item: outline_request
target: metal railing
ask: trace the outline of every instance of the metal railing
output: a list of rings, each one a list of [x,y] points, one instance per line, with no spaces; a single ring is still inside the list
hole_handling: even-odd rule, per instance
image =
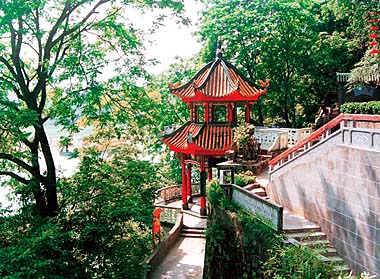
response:
[[[337,127],[342,129],[345,127],[352,127],[352,128],[365,126],[369,122],[380,122],[380,115],[374,115],[352,114],[340,114],[335,118],[321,127],[317,130],[311,133],[309,137],[305,138],[292,147],[287,150],[276,157],[269,162],[270,171],[274,171],[289,161],[295,158],[296,156],[310,148],[318,142],[330,136],[332,129]],[[360,125],[363,121],[365,125]]]

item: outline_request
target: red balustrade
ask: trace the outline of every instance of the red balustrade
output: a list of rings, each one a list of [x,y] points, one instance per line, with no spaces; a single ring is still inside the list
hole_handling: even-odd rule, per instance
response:
[[[312,146],[314,142],[330,135],[331,134],[331,130],[339,125],[343,122],[344,124],[346,121],[361,122],[380,122],[380,115],[375,115],[353,114],[340,114],[329,122],[312,133],[311,133],[309,137],[305,138],[292,147],[277,156],[269,162],[269,164],[272,170],[277,164],[282,165],[282,163],[289,160],[289,158],[293,158],[299,153],[303,151]],[[355,124],[352,126],[355,127]],[[346,126],[345,124],[342,125]]]

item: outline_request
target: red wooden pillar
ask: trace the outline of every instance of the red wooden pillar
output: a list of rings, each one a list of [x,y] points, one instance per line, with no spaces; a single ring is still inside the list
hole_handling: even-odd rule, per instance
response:
[[[210,182],[212,179],[212,169],[210,166],[208,169],[208,181]]]
[[[233,121],[234,123],[234,112],[233,105],[234,104],[230,103],[227,108],[228,108],[228,122],[230,125]]]
[[[201,216],[205,216],[207,215],[206,202],[206,173],[204,163],[204,158],[201,159],[200,170],[200,214]]]
[[[191,164],[188,164],[187,167],[187,190],[188,202],[192,203],[192,197],[191,180],[191,173],[192,169]]]
[[[184,158],[182,158],[182,193],[182,207],[184,210],[188,210],[189,209],[188,205],[187,194],[187,180],[186,169],[186,165],[184,161]]]
[[[250,103],[248,102],[246,102],[245,107],[245,121],[246,123],[250,123]]]
[[[194,112],[194,108],[193,103],[191,103],[189,104],[190,110],[190,120],[191,122],[195,122]]]

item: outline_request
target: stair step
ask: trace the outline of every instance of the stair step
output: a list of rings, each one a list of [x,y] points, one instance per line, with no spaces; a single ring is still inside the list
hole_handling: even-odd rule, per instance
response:
[[[205,235],[204,234],[200,234],[186,233],[182,233],[182,231],[180,235],[181,237],[194,238],[205,238]]]
[[[203,234],[207,231],[204,229],[194,229],[190,228],[192,229],[182,229],[182,231],[180,232],[184,233],[199,234]]]
[[[326,238],[326,234],[322,232],[318,231],[316,232],[304,232],[290,233],[285,235],[288,237],[294,238],[300,242],[305,241],[318,240],[322,240]]]
[[[338,266],[334,266],[333,270],[337,272],[344,273],[350,273],[351,271],[350,267],[347,265],[336,265]]]
[[[255,183],[249,184],[243,188],[249,191],[251,191],[251,190],[260,188],[260,184],[256,182]]]
[[[337,250],[335,248],[331,247],[326,247],[322,248],[319,248],[313,251],[328,258],[330,257],[334,257],[338,256]]]
[[[323,260],[322,261],[326,262],[330,262],[335,265],[344,265],[345,263],[343,259],[341,257],[337,256],[325,257],[326,256],[321,256],[319,257]]]
[[[302,245],[308,248],[312,248],[327,247],[331,245],[329,241],[325,240],[316,240],[314,241],[309,241],[301,242],[301,246]]]
[[[316,226],[308,226],[296,228],[292,228],[286,229],[286,228],[283,230],[286,235],[288,234],[299,233],[307,233],[316,232],[320,232],[321,230],[320,226],[314,225]]]
[[[182,230],[190,229],[191,230],[195,230],[202,231],[206,230],[206,227],[193,227],[185,226],[185,224],[182,228]]]
[[[262,197],[267,196],[266,191],[260,188],[256,188],[258,189],[254,189],[250,192],[252,193]]]

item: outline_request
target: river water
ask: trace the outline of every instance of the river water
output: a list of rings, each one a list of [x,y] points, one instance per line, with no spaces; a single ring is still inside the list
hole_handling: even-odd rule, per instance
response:
[[[45,126],[46,133],[47,133],[55,163],[58,177],[66,177],[72,175],[76,171],[79,164],[79,159],[72,158],[67,154],[61,152],[58,144],[61,136],[67,136],[67,132],[61,131],[60,127],[55,126],[53,123],[48,122]],[[11,192],[9,187],[0,186],[0,209],[9,207],[13,208],[13,209],[18,207],[12,203],[7,197]],[[79,133],[73,136],[73,146],[69,147],[69,151],[75,148],[82,147],[83,138],[91,134],[92,128],[87,128]],[[45,165],[41,159],[41,168],[44,169]],[[11,199],[15,199],[15,197],[11,197]]]

